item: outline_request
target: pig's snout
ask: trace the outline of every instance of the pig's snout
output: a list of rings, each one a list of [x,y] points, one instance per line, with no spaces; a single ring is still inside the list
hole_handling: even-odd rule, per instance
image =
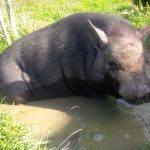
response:
[[[137,85],[136,83],[136,86],[133,86],[133,83],[131,87],[131,84],[129,87],[129,84],[126,88],[126,85],[124,89],[124,87],[120,87],[122,88],[119,90],[120,95],[129,103],[137,105],[150,102],[150,88],[146,85]]]

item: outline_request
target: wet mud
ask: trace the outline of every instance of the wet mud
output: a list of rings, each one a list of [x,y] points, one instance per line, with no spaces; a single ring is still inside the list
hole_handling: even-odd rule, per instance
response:
[[[65,139],[72,133],[82,128],[82,133],[78,136],[75,143],[79,147],[74,149],[85,150],[101,150],[131,150],[137,147],[142,147],[147,139],[149,132],[149,122],[150,118],[149,115],[150,109],[149,105],[142,105],[138,106],[130,107],[123,106],[117,103],[117,101],[112,98],[100,99],[89,99],[81,97],[73,97],[69,98],[59,99],[46,100],[31,102],[25,105],[16,105],[14,106],[1,104],[0,109],[4,112],[8,112],[13,114],[18,121],[29,125],[32,127],[31,134],[35,139],[40,140],[47,140],[52,142],[51,147],[56,147]]]

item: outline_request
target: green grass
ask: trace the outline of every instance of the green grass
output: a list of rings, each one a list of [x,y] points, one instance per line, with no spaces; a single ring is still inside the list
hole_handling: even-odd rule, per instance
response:
[[[9,114],[1,113],[0,114],[0,150],[48,150],[48,148],[46,148],[46,145],[50,143],[46,142],[38,141],[33,140],[30,134],[31,131],[32,133],[32,130],[26,125],[16,122],[13,116]]]
[[[21,125],[15,122],[12,116],[11,116],[7,114],[0,113],[0,149],[3,150],[29,150],[31,147],[29,143],[24,140],[26,134],[27,134],[25,129],[24,129],[23,125]]]
[[[126,0],[128,1],[120,0],[68,0],[36,0],[15,0],[14,2],[13,0],[13,5],[18,31],[21,37],[27,34],[51,23],[63,17],[74,13],[81,12],[98,12],[109,13],[124,17],[124,18],[128,19],[131,23],[137,27],[140,27],[150,23],[150,10],[147,11],[143,10],[137,10],[137,9],[133,7],[132,0]],[[0,51],[3,51],[7,46],[7,44],[3,35],[0,30]],[[10,28],[7,15],[4,16],[7,21],[8,28],[10,29]],[[4,10],[6,10],[4,2],[3,3]],[[148,45],[150,48],[150,41],[148,41]],[[13,37],[12,33],[10,37]],[[12,38],[13,41],[16,38]],[[7,14],[6,11],[4,13]],[[11,34],[11,29],[10,32]]]
[[[150,150],[150,142],[148,143],[146,143],[146,147],[145,150]]]
[[[96,12],[109,13],[124,17],[130,21],[134,25],[139,28],[147,24],[150,24],[150,10],[144,11],[146,10],[138,10],[133,7],[132,0],[126,0],[128,1],[120,0],[13,0],[13,5],[18,31],[21,37],[29,33],[49,24],[58,20],[63,17],[74,13],[81,12]],[[18,150],[45,149],[38,146],[36,148],[29,142],[25,139],[26,135],[28,134],[24,126],[19,124],[14,121],[13,117],[5,114],[0,113],[0,150]],[[8,46],[6,42],[3,34],[0,29],[0,53]],[[5,7],[4,0],[2,3],[4,10],[5,18],[12,40],[17,40],[13,36],[9,23],[8,18]],[[150,48],[150,37],[147,41],[146,45]],[[150,150],[150,143],[148,143],[146,150]]]

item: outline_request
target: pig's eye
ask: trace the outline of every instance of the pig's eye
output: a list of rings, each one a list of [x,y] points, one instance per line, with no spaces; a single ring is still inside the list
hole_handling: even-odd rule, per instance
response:
[[[109,64],[112,71],[118,71],[122,69],[120,64],[118,64],[114,61],[109,61]]]

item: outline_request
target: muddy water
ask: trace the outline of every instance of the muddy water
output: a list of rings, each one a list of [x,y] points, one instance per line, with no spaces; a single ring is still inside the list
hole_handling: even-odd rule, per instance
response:
[[[89,99],[78,97],[73,97],[71,98],[59,99],[51,100],[47,100],[32,102],[25,105],[9,106],[11,105],[0,105],[0,109],[4,112],[8,112],[12,113],[19,122],[24,122],[32,127],[31,134],[35,139],[39,139],[48,140],[54,143],[49,147],[57,147],[65,138],[76,130],[83,129],[82,133],[80,135],[79,139],[77,139],[78,148],[70,149],[73,150],[132,150],[138,147],[143,145],[146,138],[147,138],[150,131],[148,131],[149,123],[150,118],[149,117],[150,107],[147,105],[143,105],[131,108],[123,108],[117,105],[115,101],[111,98],[95,100],[96,99]]]

